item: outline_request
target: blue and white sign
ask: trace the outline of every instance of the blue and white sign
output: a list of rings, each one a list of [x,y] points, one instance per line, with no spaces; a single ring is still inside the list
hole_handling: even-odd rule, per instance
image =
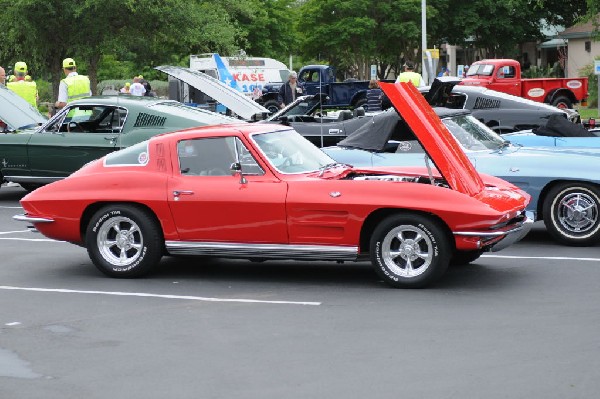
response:
[[[377,79],[377,65],[371,65],[370,68],[370,79]]]
[[[594,63],[594,74],[596,75],[600,75],[600,60],[595,60]]]

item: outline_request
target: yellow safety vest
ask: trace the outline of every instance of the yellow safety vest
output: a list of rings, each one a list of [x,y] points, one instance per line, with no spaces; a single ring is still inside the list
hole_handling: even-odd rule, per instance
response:
[[[413,83],[414,86],[419,87],[419,86],[421,79],[421,75],[415,72],[412,72],[408,71],[406,72],[402,72],[399,76],[397,81],[400,82],[409,82]]]
[[[11,90],[24,99],[30,104],[35,107],[37,107],[37,86],[35,82],[31,81],[18,80],[7,83],[7,88]]]
[[[89,96],[90,90],[90,81],[88,77],[84,75],[77,75],[73,76],[67,77],[63,80],[67,86],[67,95],[68,97],[67,102],[73,101],[73,100]]]

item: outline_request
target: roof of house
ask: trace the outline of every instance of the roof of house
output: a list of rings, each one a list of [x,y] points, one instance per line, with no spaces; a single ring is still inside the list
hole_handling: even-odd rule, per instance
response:
[[[591,37],[596,28],[594,25],[594,21],[593,19],[587,22],[574,25],[568,28],[561,32],[559,32],[557,36],[561,38],[586,38]],[[600,12],[595,18],[597,23],[600,23]]]

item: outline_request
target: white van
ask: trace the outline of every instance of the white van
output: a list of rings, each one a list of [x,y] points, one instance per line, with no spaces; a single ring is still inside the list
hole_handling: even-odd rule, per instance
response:
[[[270,58],[237,56],[239,57],[221,57],[225,65],[233,77],[241,91],[247,95],[257,98],[262,94],[262,90],[265,84],[272,83],[281,83],[286,81],[290,72],[284,63]],[[220,80],[222,80],[212,53],[206,54],[190,55],[190,69],[200,71]]]

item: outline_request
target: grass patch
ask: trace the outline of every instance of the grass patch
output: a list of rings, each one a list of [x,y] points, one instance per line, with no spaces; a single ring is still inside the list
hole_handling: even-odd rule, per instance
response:
[[[598,109],[596,108],[579,108],[578,111],[580,113],[581,117],[582,120],[592,118],[596,118],[596,120],[599,116]]]

